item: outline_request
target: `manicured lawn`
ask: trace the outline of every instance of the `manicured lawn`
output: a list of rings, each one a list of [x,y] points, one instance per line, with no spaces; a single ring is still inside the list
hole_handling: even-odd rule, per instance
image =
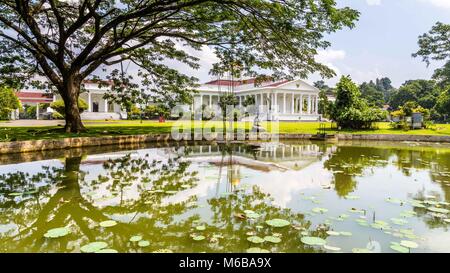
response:
[[[89,131],[79,134],[68,134],[64,132],[61,126],[45,127],[2,127],[0,123],[0,141],[11,141],[41,139],[52,139],[70,137],[83,137],[96,136],[119,135],[152,134],[170,133],[173,127],[185,126],[189,127],[189,123],[172,122],[160,123],[156,121],[146,121],[142,122],[138,121],[90,121],[85,123]],[[450,124],[436,125],[429,129],[413,130],[407,131],[391,129],[388,123],[378,123],[375,129],[371,130],[355,131],[346,130],[340,131],[341,133],[362,134],[403,134],[426,135],[450,135]],[[297,122],[279,122],[279,133],[312,134],[318,133],[319,128],[319,122],[307,122],[303,123]],[[213,122],[200,122],[194,123],[193,127],[198,128],[221,128],[223,123],[215,121]],[[240,122],[235,124],[235,127],[248,130],[253,124]],[[331,123],[326,123],[326,129],[328,133],[336,133],[336,129],[332,129]],[[268,128],[270,124],[263,123],[264,127]]]

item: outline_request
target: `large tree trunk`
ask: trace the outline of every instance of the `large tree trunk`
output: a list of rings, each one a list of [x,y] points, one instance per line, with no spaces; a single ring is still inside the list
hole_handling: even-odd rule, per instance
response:
[[[64,79],[64,84],[63,89],[60,93],[64,101],[65,107],[65,122],[66,120],[65,131],[68,133],[77,133],[82,132],[87,130],[82,123],[79,109],[78,104],[78,100],[80,92],[81,84],[81,80],[76,79],[76,77],[72,76]]]

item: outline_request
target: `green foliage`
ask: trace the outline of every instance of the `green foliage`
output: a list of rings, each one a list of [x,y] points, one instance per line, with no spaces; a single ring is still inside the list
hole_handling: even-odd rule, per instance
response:
[[[145,1],[113,0],[91,1],[66,1],[27,1],[26,8],[12,0],[1,0],[0,5],[0,83],[5,79],[27,79],[26,75],[37,73],[44,75],[66,101],[77,104],[74,94],[78,94],[82,80],[88,78],[94,72],[121,63],[121,73],[116,75],[121,84],[115,85],[115,89],[121,89],[123,106],[130,111],[129,100],[136,95],[123,95],[138,89],[125,82],[123,62],[131,62],[138,67],[138,74],[142,80],[142,87],[152,95],[153,102],[163,102],[169,104],[188,101],[197,80],[167,66],[168,61],[194,69],[199,69],[199,59],[193,52],[200,50],[205,46],[211,46],[220,61],[213,65],[212,75],[220,75],[231,72],[243,76],[263,76],[260,71],[268,71],[274,79],[298,77],[304,78],[315,71],[324,77],[330,77],[335,74],[333,70],[316,60],[317,50],[330,47],[324,36],[345,28],[353,28],[359,16],[359,12],[348,7],[338,6],[334,0],[294,1],[262,0],[237,0],[221,1],[199,0],[172,1],[160,0]],[[84,128],[77,118],[69,115],[66,119],[66,130],[78,132]]]
[[[445,65],[441,68],[439,68],[435,70],[433,75],[433,79],[437,81],[438,86],[442,89],[444,89],[450,86],[450,61],[447,61]]]
[[[359,88],[360,88],[362,97],[363,98],[367,100],[370,106],[377,107],[381,108],[384,105],[385,101],[385,95],[373,81],[371,81],[368,83],[365,82],[361,84]]]
[[[444,116],[443,118],[444,120],[450,117],[450,85],[446,90],[442,91],[437,101],[436,108],[437,111]]]
[[[336,102],[332,105],[330,113],[331,119],[337,122],[338,126],[345,129],[354,129],[371,128],[373,123],[377,121],[380,121],[386,118],[386,113],[379,109],[374,109],[368,106],[367,102],[361,98],[361,94],[356,84],[353,83],[349,76],[343,76],[337,86]]]
[[[255,103],[255,97],[251,96],[247,96],[244,100],[243,102],[243,106],[246,107],[251,105],[255,105],[256,101]]]
[[[320,114],[326,118],[327,118],[330,116],[331,106],[332,103],[328,100],[328,95],[327,97],[326,91],[322,90],[319,93],[319,97],[318,110],[319,114]]]
[[[9,120],[11,112],[19,108],[20,106],[20,102],[12,88],[4,87],[0,87],[0,120]]]
[[[167,118],[170,114],[170,110],[167,106],[160,104],[156,105],[151,105],[147,106],[144,110],[145,118],[150,119],[155,119],[161,117]]]
[[[65,105],[63,100],[59,100],[52,102],[50,105],[50,107],[60,114],[60,115],[64,117],[65,115]],[[78,101],[78,107],[81,113],[88,109],[88,105],[87,104],[83,99],[79,98]]]
[[[141,109],[140,109],[136,106],[135,105],[131,105],[131,107],[129,111],[127,112],[127,116],[129,120],[134,120],[141,119],[142,117],[142,113]]]
[[[64,118],[64,116],[57,112],[53,112],[52,115],[52,119],[59,120],[63,120]]]
[[[420,48],[417,52],[413,54],[413,57],[422,57],[422,60],[429,65],[432,60],[445,60],[450,58],[450,24],[446,24],[439,22],[437,22],[428,33],[421,35],[418,42]]]
[[[439,90],[436,85],[434,81],[430,80],[411,80],[405,82],[399,89],[399,90],[393,93],[389,103],[392,109],[398,109],[406,103],[412,101],[425,108],[430,109],[434,107],[436,103],[437,99],[439,95]]]

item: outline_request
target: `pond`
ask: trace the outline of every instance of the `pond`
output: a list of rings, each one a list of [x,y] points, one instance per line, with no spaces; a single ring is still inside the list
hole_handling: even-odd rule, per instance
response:
[[[167,144],[132,146],[117,146],[0,156],[0,252],[286,252],[290,253],[333,252],[450,252],[450,146],[435,144],[371,142],[341,142],[334,144],[303,142],[236,144]]]

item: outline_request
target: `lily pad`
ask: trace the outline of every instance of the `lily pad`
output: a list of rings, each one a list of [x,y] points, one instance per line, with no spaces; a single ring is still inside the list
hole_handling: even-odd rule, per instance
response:
[[[350,200],[356,200],[360,199],[360,197],[355,195],[348,195],[344,197],[345,199]]]
[[[153,253],[173,253],[173,251],[169,249],[159,249],[152,252]]]
[[[418,248],[419,245],[416,242],[404,240],[400,242],[400,245],[406,247],[410,249],[413,249]]]
[[[197,236],[192,237],[193,240],[197,241],[201,241],[205,239],[205,236],[199,235]]]
[[[107,247],[108,246],[106,242],[98,241],[100,242],[93,242],[88,244],[81,247],[80,250],[85,253],[93,253],[101,250]]]
[[[117,223],[117,222],[113,220],[108,220],[106,221],[101,222],[98,224],[102,227],[112,227],[118,224]]]
[[[141,247],[146,247],[150,245],[150,242],[146,240],[142,240],[138,242],[138,246]]]
[[[324,247],[324,249],[331,251],[341,251],[341,248],[327,245],[322,246]]]
[[[205,225],[199,225],[201,226],[196,226],[196,230],[200,231],[204,231],[206,229]]]
[[[341,234],[339,232],[333,231],[327,231],[326,233],[330,236],[338,236]]]
[[[136,242],[141,241],[143,237],[139,235],[135,235],[137,236],[133,236],[128,240],[131,242]]]
[[[44,235],[44,237],[49,238],[56,238],[63,237],[69,234],[70,232],[70,230],[66,227],[59,227],[61,228],[56,228],[48,230]]]
[[[433,207],[428,207],[427,209],[430,211],[444,214],[448,214],[450,211],[448,209]]]
[[[271,236],[266,236],[264,237],[264,241],[265,241],[269,242],[274,243],[276,244],[281,242],[281,239],[279,237]]]
[[[253,243],[258,244],[262,243],[266,240],[258,236],[251,236],[247,238],[247,240]]]
[[[317,213],[324,214],[322,213],[327,213],[328,211],[329,210],[325,208],[321,208],[317,207],[315,208],[314,209],[313,207],[312,212]]]
[[[279,228],[284,227],[290,225],[290,222],[286,220],[280,219],[271,219],[266,221],[266,224],[270,226]]]
[[[301,240],[302,243],[309,245],[318,246],[322,246],[326,244],[326,241],[324,239],[317,237],[302,237]]]
[[[340,232],[339,231],[340,235],[345,236],[352,236],[352,233],[351,232],[347,232],[343,231],[344,232]]]
[[[401,244],[392,244],[391,243],[390,248],[398,252],[403,253],[409,253],[409,249],[405,247],[400,245]]]
[[[246,213],[245,216],[250,219],[255,219],[260,217],[261,216],[257,213],[253,212],[249,213]]]
[[[101,249],[101,250],[94,252],[97,253],[118,253],[118,251],[114,249]]]
[[[255,247],[254,248],[250,248],[245,251],[248,253],[271,253],[268,250]]]
[[[392,218],[390,219],[394,224],[399,225],[404,225],[408,224],[408,221],[403,219],[396,218]]]

